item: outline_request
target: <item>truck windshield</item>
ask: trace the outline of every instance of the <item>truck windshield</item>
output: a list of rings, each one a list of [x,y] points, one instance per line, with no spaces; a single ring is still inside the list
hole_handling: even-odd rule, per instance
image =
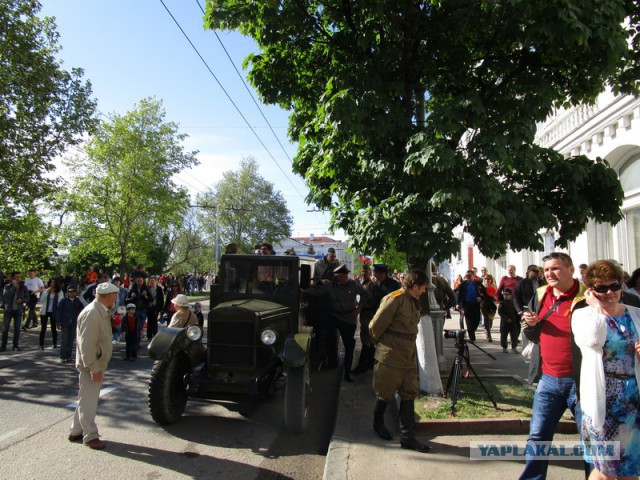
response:
[[[226,293],[238,293],[269,296],[286,294],[289,293],[294,286],[290,280],[291,276],[291,265],[279,262],[259,260],[260,257],[252,257],[252,261],[247,261],[247,257],[240,259],[227,259],[222,266],[224,271],[223,290]]]

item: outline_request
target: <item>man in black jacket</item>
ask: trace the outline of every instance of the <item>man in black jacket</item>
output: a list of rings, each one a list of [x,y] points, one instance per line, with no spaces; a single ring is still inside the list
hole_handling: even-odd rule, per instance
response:
[[[524,307],[526,307],[534,296],[534,295],[538,287],[546,285],[545,277],[540,275],[540,268],[536,265],[529,265],[527,269],[526,277],[517,283],[516,288],[515,286],[513,301],[518,315],[521,320],[524,312]],[[521,332],[521,324],[519,321],[515,337],[519,337]],[[524,341],[523,346],[528,342]],[[522,341],[526,340],[525,336]]]
[[[24,309],[29,300],[29,291],[21,280],[21,276],[20,272],[13,272],[11,281],[4,287],[3,294],[3,301],[4,317],[2,327],[2,342],[0,347],[0,351],[6,351],[8,340],[8,333],[10,328],[11,320],[14,321],[13,350],[19,351],[20,326]]]
[[[140,275],[135,278],[135,282],[131,287],[127,296],[126,301],[127,304],[131,303],[136,306],[136,312],[138,331],[138,349],[143,335],[145,322],[147,321],[148,315],[148,309],[152,300],[152,296],[143,276]]]

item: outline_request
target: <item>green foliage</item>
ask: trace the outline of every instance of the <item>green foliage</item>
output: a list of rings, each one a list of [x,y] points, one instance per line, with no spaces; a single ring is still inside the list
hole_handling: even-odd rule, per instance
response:
[[[451,233],[460,226],[472,234],[483,255],[496,257],[508,249],[542,249],[540,230],[558,229],[560,245],[565,245],[584,229],[588,220],[616,223],[621,217],[622,191],[615,174],[606,164],[581,157],[564,159],[556,152],[533,144],[537,123],[551,115],[553,108],[594,101],[607,84],[617,91],[632,92],[638,88],[638,2],[619,0],[585,0],[578,2],[460,0],[435,2],[412,0],[397,2],[374,0],[359,4],[338,0],[276,1],[208,0],[205,24],[210,28],[237,29],[257,41],[261,52],[248,57],[249,77],[264,101],[292,109],[289,136],[300,144],[293,168],[305,178],[310,189],[309,200],[332,213],[332,228],[343,228],[351,237],[354,248],[376,254],[392,248],[424,258],[445,257],[459,249],[459,240]]]
[[[237,243],[240,252],[247,253],[252,252],[255,244],[262,242],[276,243],[291,235],[292,218],[288,210],[282,193],[274,189],[274,185],[259,175],[256,161],[252,158],[242,159],[240,171],[225,171],[222,180],[215,185],[211,191],[198,197],[198,205],[202,206],[199,213],[199,222],[205,235],[211,239],[215,238],[217,225],[222,244]]]
[[[18,213],[5,206],[0,209],[0,229],[3,235],[3,240],[0,244],[0,263],[4,271],[20,271],[26,274],[28,268],[34,268],[38,271],[43,268],[49,268],[54,245],[51,241],[51,226],[45,223],[33,208],[23,213]]]
[[[160,101],[145,98],[130,112],[123,116],[113,115],[110,122],[101,123],[96,134],[86,147],[87,157],[68,160],[73,177],[73,185],[68,193],[67,209],[72,218],[65,225],[65,234],[71,258],[85,258],[93,252],[99,252],[107,257],[111,265],[119,265],[124,272],[129,262],[144,263],[151,272],[163,269],[168,253],[160,243],[171,227],[182,225],[182,216],[188,207],[188,195],[185,189],[178,186],[171,180],[173,175],[196,164],[195,152],[185,152],[181,144],[187,135],[178,133],[178,125],[165,121],[165,112]]]
[[[167,265],[167,271],[176,274],[187,272],[210,272],[214,271],[215,262],[214,257],[214,236],[205,234],[200,226],[198,222],[198,208],[194,207],[188,210],[181,225],[177,228],[174,228],[168,238],[170,247],[170,255]]]
[[[96,122],[94,115],[97,102],[91,98],[91,84],[82,80],[83,73],[81,69],[64,70],[56,56],[60,49],[55,24],[52,18],[39,18],[40,2],[32,0],[3,0],[0,4],[0,192],[4,205],[27,205],[50,194],[57,185],[50,174],[55,168],[52,161],[70,145],[78,145],[82,140],[81,134],[93,128]]]

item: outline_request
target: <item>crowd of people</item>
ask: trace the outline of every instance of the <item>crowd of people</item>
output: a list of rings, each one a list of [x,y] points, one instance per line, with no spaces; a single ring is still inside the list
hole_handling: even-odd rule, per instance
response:
[[[122,275],[115,270],[110,276],[105,270],[90,267],[78,276],[71,274],[64,276],[55,276],[45,281],[43,272],[39,276],[35,269],[28,269],[27,278],[23,281],[21,272],[13,272],[7,276],[1,273],[4,282],[0,289],[4,313],[0,351],[6,351],[12,322],[13,326],[12,346],[14,351],[20,351],[20,333],[39,327],[39,348],[44,351],[48,329],[50,331],[52,349],[60,348],[60,362],[66,363],[71,361],[77,319],[80,312],[94,300],[97,285],[108,282],[118,288],[118,294],[112,307],[112,342],[116,343],[133,335],[132,315],[136,318],[135,327],[136,349],[144,335],[150,341],[157,332],[159,323],[168,323],[177,310],[173,301],[177,295],[192,295],[207,291],[215,280],[213,275],[193,273],[152,276],[141,263],[133,272]],[[134,360],[138,355],[128,349],[126,359]],[[195,309],[202,309],[197,303]]]

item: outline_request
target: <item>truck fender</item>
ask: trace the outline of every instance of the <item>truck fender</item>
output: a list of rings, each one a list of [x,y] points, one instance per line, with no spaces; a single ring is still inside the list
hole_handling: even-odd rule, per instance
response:
[[[180,351],[185,352],[190,358],[193,366],[200,359],[201,355],[204,351],[201,341],[193,342],[186,335],[186,328],[173,328],[169,327],[161,330],[154,336],[148,347],[148,356],[154,360],[163,360],[171,356]]]
[[[286,368],[291,367],[301,367],[307,362],[310,348],[310,333],[298,333],[287,338],[284,343],[284,347],[282,353],[282,357],[283,363]]]

